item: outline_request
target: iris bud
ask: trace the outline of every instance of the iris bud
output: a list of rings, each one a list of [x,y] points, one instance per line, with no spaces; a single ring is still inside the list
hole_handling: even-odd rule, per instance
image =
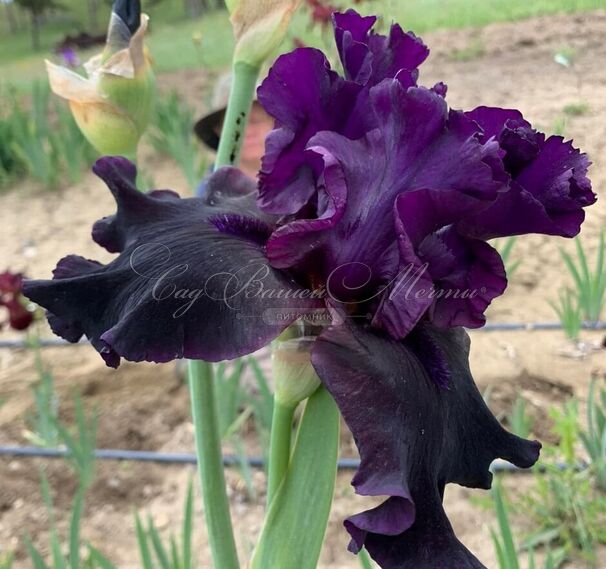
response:
[[[316,337],[304,336],[275,342],[272,352],[272,369],[275,380],[275,400],[284,407],[293,407],[313,394],[320,385],[320,381],[311,363],[310,352]]]
[[[281,43],[284,38],[291,19],[301,0],[227,0],[227,6],[230,12],[236,43],[234,61],[246,63],[254,67],[259,67]]]
[[[131,0],[117,0],[114,4],[110,21],[106,46],[103,52],[90,59],[84,66],[87,76],[80,75],[66,68],[46,61],[50,84],[53,92],[68,101],[74,118],[86,138],[101,154],[134,157],[140,139],[150,122],[155,90],[155,82],[149,58],[144,45],[144,38],[148,23],[148,16],[140,13],[140,2]]]

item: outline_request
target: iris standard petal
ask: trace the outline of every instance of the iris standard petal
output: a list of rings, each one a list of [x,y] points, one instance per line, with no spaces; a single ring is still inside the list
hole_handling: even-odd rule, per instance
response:
[[[260,181],[259,205],[265,212],[287,214],[296,213],[309,199],[314,190],[312,173],[304,158],[305,147],[312,136],[320,130],[341,130],[353,105],[359,87],[353,83],[345,81],[330,69],[330,65],[321,51],[309,48],[301,48],[279,58],[258,90],[258,98],[265,110],[276,120],[276,128],[267,136],[266,149],[259,177]]]
[[[304,158],[304,150],[315,133],[325,130],[336,132],[353,139],[358,138],[377,126],[376,117],[368,112],[370,89],[386,78],[395,79],[405,88],[416,84],[417,68],[427,57],[428,50],[421,40],[412,34],[403,32],[399,25],[392,26],[388,37],[370,31],[375,21],[376,17],[363,17],[351,10],[343,14],[334,14],[335,39],[347,74],[344,79],[332,70],[326,58],[318,49],[300,48],[279,58],[258,91],[259,101],[276,122],[274,131],[268,136],[260,176],[260,207],[267,212],[283,214],[296,214],[313,197],[313,175]]]
[[[117,214],[95,224],[96,242],[121,254],[106,266],[74,255],[60,261],[51,281],[27,281],[24,286],[25,295],[48,310],[50,323],[56,333],[73,343],[85,334],[108,364],[115,367],[121,360],[163,362],[183,357],[215,361],[237,357],[263,347],[304,311],[317,305],[311,291],[300,286],[291,277],[270,267],[262,249],[271,229],[271,219],[256,209],[254,183],[237,170],[230,168],[221,169],[211,178],[207,198],[179,199],[175,193],[164,191],[142,194],[135,188],[136,168],[127,159],[106,157],[96,163],[95,172],[107,182],[118,204]]]
[[[429,54],[429,50],[420,39],[411,32],[405,33],[398,24],[393,24],[387,36],[371,31],[377,19],[373,16],[363,17],[353,10],[333,14],[336,46],[347,78],[361,84],[372,86],[377,84],[386,78],[397,78],[404,87],[415,85],[418,75],[418,68],[425,60]]]
[[[460,327],[443,332],[427,324],[404,341],[395,341],[375,331],[349,323],[329,328],[320,335],[313,350],[312,362],[320,378],[335,399],[354,437],[360,453],[361,465],[352,482],[358,494],[387,497],[379,508],[349,518],[345,524],[352,537],[351,550],[358,551],[363,545],[384,569],[474,569],[483,567],[457,539],[443,509],[442,498],[446,483],[454,482],[469,487],[489,489],[492,477],[488,469],[493,460],[500,457],[522,467],[531,467],[538,459],[540,444],[521,439],[505,431],[487,408],[472,378],[468,365],[469,338]],[[442,376],[446,369],[451,376],[447,388],[441,387],[444,378],[432,377],[436,373]]]

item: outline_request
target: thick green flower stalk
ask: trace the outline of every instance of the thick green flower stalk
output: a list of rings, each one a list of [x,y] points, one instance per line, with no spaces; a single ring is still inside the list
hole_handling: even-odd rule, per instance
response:
[[[109,25],[107,43],[103,52],[95,56],[84,64],[87,77],[46,60],[50,84],[54,93],[68,101],[75,120],[88,141],[103,155],[123,155],[134,160],[139,142],[150,121],[155,91],[155,81],[150,62],[144,43],[144,39],[148,23],[148,16],[140,13],[139,2],[115,1]]]
[[[284,39],[292,17],[301,0],[226,0],[236,42],[233,60],[233,82],[216,161],[217,166],[234,165],[238,163],[246,126],[260,69],[263,64],[273,53]]]

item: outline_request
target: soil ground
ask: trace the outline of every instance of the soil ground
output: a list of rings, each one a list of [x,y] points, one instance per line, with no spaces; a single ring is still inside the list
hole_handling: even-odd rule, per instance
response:
[[[528,119],[548,132],[563,127],[565,136],[589,153],[594,163],[591,176],[601,201],[589,210],[582,238],[592,257],[606,221],[606,43],[606,12],[581,15],[548,17],[510,24],[496,24],[477,30],[447,31],[429,34],[424,38],[434,50],[420,77],[424,85],[443,80],[449,85],[448,101],[455,108],[472,108],[480,104],[520,108]],[[70,392],[80,390],[87,406],[99,410],[98,447],[192,452],[193,440],[186,389],[171,365],[123,364],[119,371],[108,370],[89,346],[45,349],[43,357],[54,373],[63,416],[71,417]],[[597,349],[581,358],[567,343],[562,333],[526,330],[519,332],[472,332],[472,368],[481,390],[490,388],[492,409],[502,417],[519,393],[526,398],[536,419],[535,436],[551,440],[548,408],[573,394],[584,399],[591,378],[606,378],[606,353]],[[114,210],[113,201],[101,182],[88,173],[80,184],[55,193],[45,193],[27,181],[0,197],[0,265],[40,278],[48,277],[59,258],[73,252],[102,261],[110,259],[89,238],[92,222]],[[135,463],[100,462],[85,513],[84,537],[111,557],[120,569],[139,568],[133,520],[135,508],[151,513],[162,532],[178,531],[184,493],[193,468]],[[44,468],[54,491],[60,528],[67,528],[66,514],[76,484],[63,461],[0,458],[0,550],[16,551],[15,569],[29,567],[21,541],[26,532],[46,551],[48,521],[39,492],[39,468]],[[573,243],[541,236],[518,239],[512,257],[522,260],[505,296],[494,303],[488,314],[490,322],[531,322],[556,320],[548,300],[555,299],[559,288],[571,283],[559,255],[560,246],[571,252]],[[7,401],[0,409],[0,444],[25,444],[26,417],[32,408],[31,384],[37,378],[31,352],[1,350],[0,355],[0,398]],[[496,565],[489,529],[495,522],[492,511],[477,504],[487,494],[452,486],[446,493],[446,506],[460,539],[491,569]],[[320,568],[354,569],[359,563],[346,551],[347,536],[342,526],[343,517],[367,507],[367,500],[353,495],[348,471],[339,474],[336,497]],[[263,494],[256,503],[249,501],[237,470],[228,470],[227,476],[239,547],[244,558],[254,543],[262,521]],[[193,104],[197,104],[209,78],[189,70],[160,77],[163,88],[176,88]],[[152,170],[158,187],[185,188],[185,182],[172,162],[150,154],[144,157],[142,168]],[[196,536],[200,567],[211,567],[198,498]],[[554,62],[554,54],[563,49],[574,50],[574,65],[567,69]],[[529,478],[517,474],[506,481],[509,488],[529,485]],[[350,436],[344,431],[342,454],[350,457],[354,451]],[[585,333],[582,339],[597,346],[603,341],[603,333]],[[565,114],[566,106],[584,104],[586,111],[576,117]],[[260,492],[264,485],[263,474],[254,474]],[[574,561],[569,567],[579,569],[585,565]],[[606,566],[603,550],[600,567]]]

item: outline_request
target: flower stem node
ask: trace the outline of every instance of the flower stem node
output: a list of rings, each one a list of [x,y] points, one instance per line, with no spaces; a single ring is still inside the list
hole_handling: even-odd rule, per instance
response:
[[[236,41],[234,57],[234,62],[243,62],[255,67],[260,67],[263,63],[282,42],[286,34],[291,19],[301,0],[228,0],[227,5],[231,15],[231,20]]]
[[[292,408],[302,401],[310,397],[319,387],[320,381],[311,363],[310,351],[316,338],[308,336],[282,341],[278,341],[274,344],[272,358],[273,377],[275,378],[275,396],[276,402],[285,407]]]
[[[144,38],[148,23],[148,16],[140,13],[137,2],[116,2],[110,20],[105,50],[84,63],[85,76],[46,60],[46,64],[51,88],[54,93],[68,101],[73,115],[79,127],[87,139],[102,155],[123,155],[134,159],[139,141],[151,119],[155,89],[155,81],[149,58],[144,45]],[[126,4],[132,4],[130,11],[126,11]]]

